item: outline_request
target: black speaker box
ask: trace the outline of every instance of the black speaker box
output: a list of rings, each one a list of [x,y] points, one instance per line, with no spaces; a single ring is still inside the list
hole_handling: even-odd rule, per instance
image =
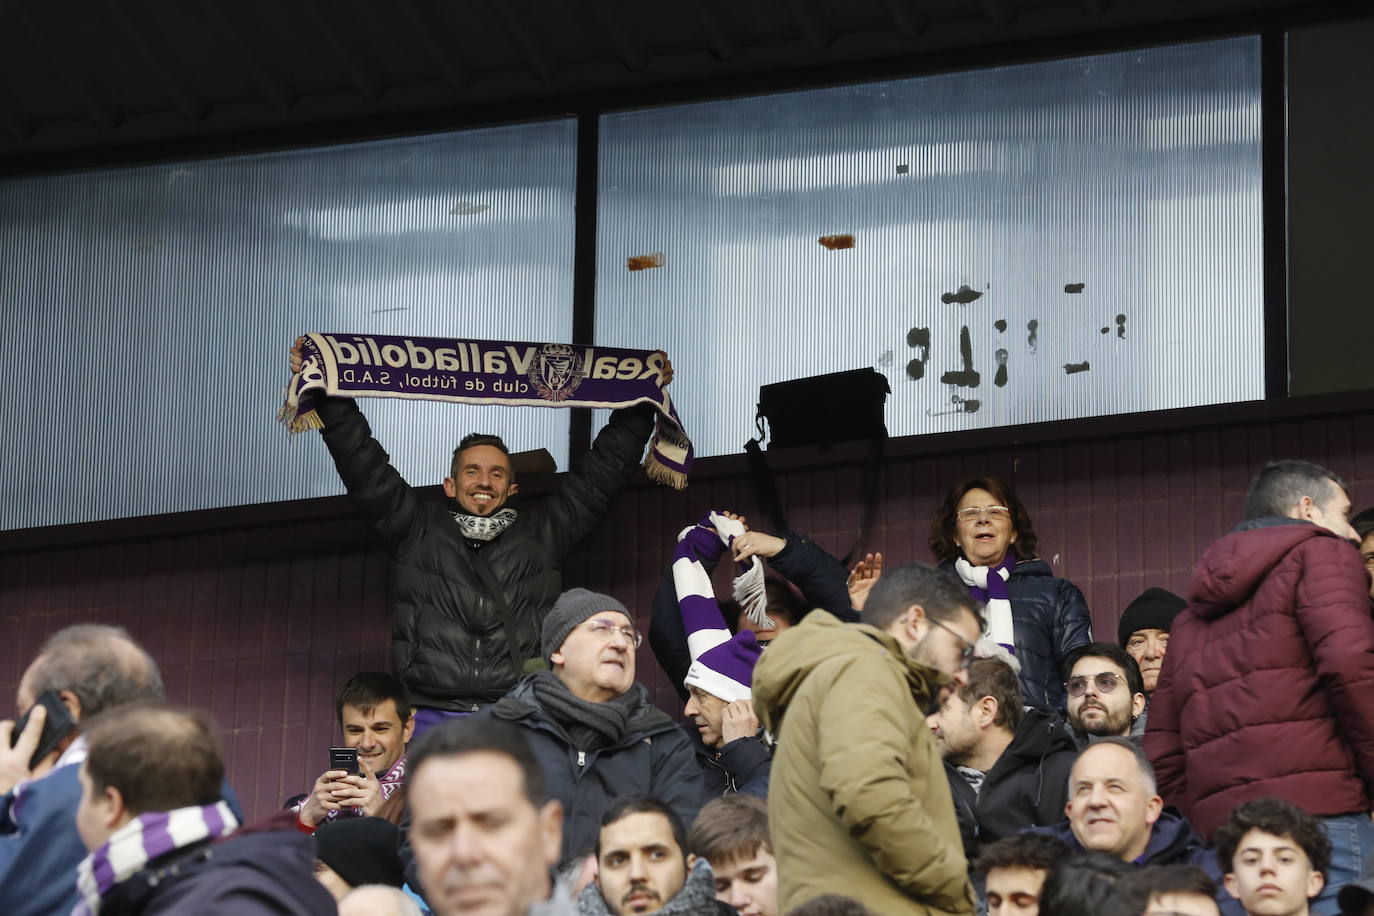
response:
[[[885,398],[891,392],[886,377],[872,368],[864,368],[765,385],[759,389],[758,415],[768,421],[768,448],[829,444],[850,441],[885,439],[887,434],[884,419]]]

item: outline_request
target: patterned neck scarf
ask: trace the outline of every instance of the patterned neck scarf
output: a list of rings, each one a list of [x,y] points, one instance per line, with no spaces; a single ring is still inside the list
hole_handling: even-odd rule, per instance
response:
[[[1015,555],[1009,550],[997,567],[974,566],[961,556],[955,562],[955,570],[969,590],[972,597],[985,604],[987,621],[986,636],[1006,649],[1010,654],[1015,655],[1014,623],[1007,582],[1015,563]]]
[[[217,839],[234,831],[239,825],[227,804],[221,801],[209,806],[194,806],[162,812],[149,812],[137,817],[113,833],[107,842],[81,862],[77,869],[77,885],[83,899],[72,912],[72,916],[93,916],[99,912],[103,900],[113,888],[130,878],[153,861],[171,852],[208,840]]]
[[[509,508],[503,508],[489,516],[478,516],[460,512],[454,512],[453,517],[464,538],[484,542],[493,540],[511,526],[518,519],[516,510]]]

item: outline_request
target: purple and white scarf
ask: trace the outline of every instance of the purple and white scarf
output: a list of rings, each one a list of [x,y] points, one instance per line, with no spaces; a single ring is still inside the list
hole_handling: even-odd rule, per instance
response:
[[[72,911],[72,916],[93,916],[99,912],[103,899],[114,887],[130,878],[154,860],[173,851],[207,840],[217,839],[233,832],[239,825],[228,805],[221,801],[212,805],[187,807],[164,812],[151,812],[140,815],[113,833],[107,842],[84,859],[77,868],[77,887],[83,899]]]
[[[676,592],[692,663],[684,680],[685,686],[696,687],[727,702],[751,698],[752,669],[762,651],[751,630],[744,629],[732,636],[715,598],[713,585],[704,564],[716,560],[745,529],[743,524],[710,510],[697,525],[686,528],[679,535],[672,568]],[[733,583],[736,599],[749,618],[761,626],[768,625],[761,559],[755,556],[740,566],[740,574]]]
[[[301,344],[303,368],[289,381],[278,417],[292,433],[323,426],[314,407],[314,392],[341,397],[383,397],[516,406],[620,408],[640,403],[654,404],[660,414],[643,467],[652,479],[679,489],[685,487],[693,449],[663,383],[664,352],[561,344],[342,334],[308,334]]]
[[[1007,583],[1015,562],[1015,555],[1009,550],[997,567],[973,566],[963,556],[955,560],[955,570],[965,585],[969,587],[971,596],[985,604],[986,612],[986,625],[985,636],[1001,646],[1014,656],[1016,651],[1015,646],[1014,622]]]

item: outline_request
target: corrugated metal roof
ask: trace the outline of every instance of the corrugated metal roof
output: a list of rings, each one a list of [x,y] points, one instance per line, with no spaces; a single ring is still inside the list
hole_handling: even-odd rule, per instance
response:
[[[516,115],[533,102],[625,93],[862,62],[893,61],[917,70],[928,55],[955,50],[1221,18],[1251,17],[1276,11],[1316,12],[1351,8],[1351,4],[1318,0],[893,0],[686,0],[674,3],[633,3],[610,0],[503,0],[455,3],[450,0],[235,0],[107,0],[17,0],[0,5],[0,171],[42,169],[45,153],[150,144],[418,116],[453,122]]]

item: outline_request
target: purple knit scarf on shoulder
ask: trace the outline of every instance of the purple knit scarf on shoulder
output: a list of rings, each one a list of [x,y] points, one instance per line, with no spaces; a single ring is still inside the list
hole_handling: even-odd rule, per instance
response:
[[[72,916],[93,916],[99,912],[103,898],[116,886],[146,867],[148,863],[170,852],[210,839],[217,839],[234,831],[239,825],[228,805],[221,801],[209,806],[194,806],[162,812],[150,812],[138,816],[114,832],[106,843],[89,855],[77,868],[77,885],[83,899],[72,911]]]
[[[641,403],[653,404],[659,415],[644,466],[650,478],[679,489],[685,487],[692,458],[692,446],[662,381],[667,357],[663,352],[561,344],[370,335],[308,334],[301,344],[303,367],[289,381],[278,417],[292,433],[322,426],[313,400],[319,394],[335,397],[382,397],[512,406],[621,408]]]

